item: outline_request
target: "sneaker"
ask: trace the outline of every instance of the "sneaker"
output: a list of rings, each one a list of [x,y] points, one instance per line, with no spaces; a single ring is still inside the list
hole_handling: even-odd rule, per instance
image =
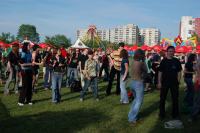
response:
[[[80,102],[83,102],[83,98],[80,98]]]
[[[129,102],[121,102],[122,106],[123,105],[129,104]]]
[[[96,98],[97,103],[99,100],[99,98]]]
[[[135,121],[131,122],[129,122],[131,126],[137,126],[138,123]]]
[[[27,103],[30,105],[33,105],[33,103],[31,102]]]
[[[49,88],[45,88],[45,90],[49,90]]]
[[[17,89],[15,92],[15,94],[18,94],[19,93]]]
[[[10,94],[9,90],[5,90],[4,93],[4,95],[9,95]]]
[[[19,106],[24,106],[24,104],[19,102],[18,103]]]

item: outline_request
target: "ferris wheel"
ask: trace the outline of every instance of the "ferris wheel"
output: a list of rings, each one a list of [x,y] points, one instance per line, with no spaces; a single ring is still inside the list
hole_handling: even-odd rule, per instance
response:
[[[98,35],[96,26],[94,25],[89,25],[89,27],[87,31],[86,36],[84,38],[86,39],[84,39],[86,42],[90,42],[92,48],[93,47],[94,48],[96,44],[98,47],[102,47],[101,44],[101,40]]]

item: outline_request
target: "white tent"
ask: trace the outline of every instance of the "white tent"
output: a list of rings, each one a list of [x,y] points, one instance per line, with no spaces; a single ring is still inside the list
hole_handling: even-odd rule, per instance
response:
[[[75,44],[70,47],[72,48],[80,48],[78,49],[90,48],[88,47],[78,38],[78,39],[75,43]]]

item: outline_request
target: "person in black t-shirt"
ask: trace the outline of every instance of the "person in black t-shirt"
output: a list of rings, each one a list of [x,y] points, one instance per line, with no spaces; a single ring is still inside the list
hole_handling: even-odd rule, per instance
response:
[[[6,82],[4,89],[4,93],[5,95],[9,94],[9,86],[13,78],[14,80],[14,87],[15,93],[18,93],[18,78],[19,74],[18,76],[20,70],[19,59],[19,44],[15,43],[17,44],[13,44],[12,49],[13,50],[9,53],[8,58],[8,62],[7,66],[9,71],[9,76]]]
[[[185,103],[187,108],[190,109],[187,111],[191,111],[193,105],[194,91],[194,85],[193,80],[194,68],[193,70],[194,64],[193,66],[195,59],[196,61],[196,55],[194,54],[190,54],[188,57],[188,59],[185,65],[184,74],[184,80],[187,86],[186,93],[184,100],[184,104]]]
[[[161,62],[159,67],[158,82],[158,87],[160,90],[160,111],[159,115],[160,119],[163,119],[165,116],[165,102],[169,88],[172,96],[172,106],[173,104],[172,111],[172,116],[173,118],[177,118],[179,117],[179,113],[178,98],[179,93],[178,88],[179,90],[179,84],[181,76],[181,71],[182,69],[180,61],[176,58],[174,58],[175,49],[173,46],[169,46],[167,49],[167,56]]]
[[[44,86],[45,90],[46,90],[50,89],[51,85],[51,81],[52,67],[50,62],[50,58],[51,59],[53,55],[51,51],[51,49],[49,46],[47,50],[45,53],[45,55],[43,59],[45,67],[45,71],[44,74],[45,72],[44,77]]]
[[[102,51],[103,56],[102,54],[102,60],[101,58],[102,64],[100,68],[99,77],[101,77],[103,69],[105,72],[106,76],[104,77],[107,77],[103,80],[109,80],[109,59],[107,53],[103,52]]]
[[[57,50],[57,54],[55,56],[54,55],[50,61],[52,65],[53,64],[52,80],[52,101],[53,103],[57,103],[60,102],[61,98],[60,91],[61,91],[62,79],[65,69],[65,60],[61,55],[61,51],[59,50]]]
[[[42,61],[41,63],[39,52],[39,48],[38,50],[39,46],[40,45],[34,45],[32,49],[33,50],[32,55],[32,61],[34,65],[33,66],[33,77],[32,86],[33,92],[36,92],[35,85],[37,83],[39,72],[39,66],[44,64],[43,63]]]
[[[67,76],[66,87],[69,87],[70,85],[71,78],[76,79],[74,80],[78,80],[78,68],[77,70],[78,62],[78,57],[79,53],[76,49],[76,53],[74,52],[73,52],[71,57],[69,61],[67,72]]]
[[[84,86],[85,81],[84,83],[84,81],[85,77],[83,73],[85,67],[85,63],[87,59],[88,61],[88,50],[86,49],[82,52],[84,53],[80,55],[78,59],[80,72],[81,79],[81,83],[82,89]]]

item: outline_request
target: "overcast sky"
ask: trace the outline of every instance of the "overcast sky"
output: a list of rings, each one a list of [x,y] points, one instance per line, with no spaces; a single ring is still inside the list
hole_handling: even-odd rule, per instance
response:
[[[88,25],[93,24],[102,29],[111,28],[121,25],[131,24],[132,23],[137,25],[141,28],[155,27],[161,30],[162,37],[167,37],[173,39],[178,33],[181,16],[187,16],[200,17],[200,13],[199,0],[0,0],[0,32],[10,32],[16,35],[19,27],[22,24],[31,24],[36,26],[38,32],[43,39],[45,35],[50,36],[57,34],[63,34],[70,38],[74,42],[76,38],[76,29],[84,29],[88,27]]]

